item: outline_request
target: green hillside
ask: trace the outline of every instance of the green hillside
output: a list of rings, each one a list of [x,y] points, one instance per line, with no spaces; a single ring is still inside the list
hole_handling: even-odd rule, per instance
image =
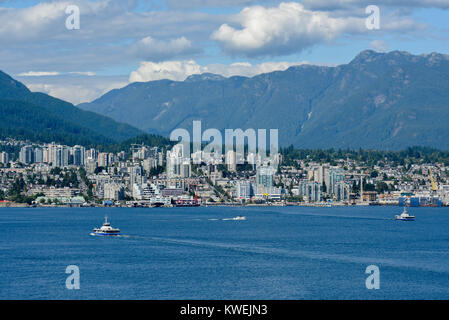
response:
[[[2,116],[0,130],[1,135],[18,138],[44,142],[54,141],[68,144],[99,145],[120,142],[144,133],[130,125],[117,122],[105,116],[82,110],[65,101],[57,99],[43,93],[32,93],[21,83],[0,71],[0,111]]]

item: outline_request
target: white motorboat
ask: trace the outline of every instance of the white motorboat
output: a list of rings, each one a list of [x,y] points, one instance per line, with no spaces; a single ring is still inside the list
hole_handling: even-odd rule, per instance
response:
[[[395,218],[396,220],[407,221],[413,221],[415,220],[415,216],[413,216],[409,215],[405,207],[404,210],[400,215],[396,215]]]
[[[95,235],[110,236],[120,235],[120,229],[116,228],[113,228],[108,221],[106,215],[105,220],[105,221],[102,226],[102,227],[93,229],[93,232]]]

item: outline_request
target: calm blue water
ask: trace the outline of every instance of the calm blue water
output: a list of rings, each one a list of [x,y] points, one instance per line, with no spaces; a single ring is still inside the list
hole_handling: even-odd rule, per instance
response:
[[[386,299],[449,299],[449,208],[417,208],[408,210],[418,218],[415,222],[392,221],[393,216],[401,212],[401,207],[384,207],[303,208],[299,207],[263,208],[171,208],[137,209],[70,208],[0,209],[0,299]],[[120,228],[124,237],[99,237],[90,235],[92,228],[101,225],[105,214],[109,216],[112,225]],[[365,268],[372,264],[380,267],[380,290],[367,290],[365,286]],[[81,290],[67,290],[65,286],[66,275],[65,270],[68,265],[79,265]],[[222,220],[245,214],[247,221]]]

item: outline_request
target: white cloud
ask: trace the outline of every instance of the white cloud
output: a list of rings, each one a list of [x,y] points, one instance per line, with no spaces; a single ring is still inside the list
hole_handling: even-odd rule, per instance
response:
[[[95,72],[86,71],[88,72],[69,72],[69,74],[78,75],[93,76],[97,75],[96,74]]]
[[[71,102],[74,104],[90,101],[98,97],[98,91],[94,89],[87,87],[83,85],[67,85],[47,84],[43,83],[41,84],[34,84],[28,85],[29,89],[34,92],[41,92],[46,93],[54,97],[67,101]],[[76,92],[76,95],[73,93]]]
[[[129,53],[137,57],[141,58],[145,60],[156,60],[167,59],[184,54],[192,53],[196,51],[192,46],[191,41],[184,37],[177,38],[168,40],[158,40],[149,36],[140,40],[130,47]]]
[[[61,74],[58,72],[43,72],[37,71],[39,72],[32,71],[28,71],[30,72],[25,72],[18,74],[18,76],[31,77],[49,76],[56,76]]]
[[[74,75],[93,76],[97,75],[93,72],[87,71],[88,72],[78,71],[64,73],[55,71],[50,72],[46,71],[27,71],[29,72],[24,72],[17,74],[17,76],[24,77],[40,77],[53,76],[57,76],[67,74]]]
[[[202,66],[191,60],[179,60],[181,61],[148,62],[142,62],[140,66],[137,70],[132,72],[129,78],[124,77],[106,76],[96,76],[91,72],[79,72],[61,73],[57,76],[52,74],[42,72],[38,75],[30,77],[26,72],[17,77],[21,81],[32,91],[43,92],[60,99],[71,102],[76,105],[85,102],[89,102],[96,99],[107,92],[111,90],[123,87],[132,82],[142,82],[166,79],[178,81],[182,81],[191,75],[205,73],[212,73],[221,75],[227,77],[238,75],[251,77],[263,73],[281,70],[286,70],[289,66],[304,64],[308,62],[267,62],[253,65],[247,62],[239,62],[228,65],[222,64],[211,64]]]
[[[228,24],[224,24],[212,34],[212,39],[219,41],[223,46],[224,50],[231,53],[252,56],[285,54],[299,52],[312,45],[325,41],[329,41],[346,32],[361,32],[366,30],[364,19],[355,17],[335,18],[326,12],[306,10],[303,5],[295,2],[282,3],[277,7],[267,8],[260,6],[247,7],[234,17],[235,22],[241,25],[242,29],[236,29]]]
[[[370,44],[372,49],[379,52],[384,52],[388,50],[388,45],[385,41],[381,40],[373,40]]]
[[[63,19],[68,2],[44,2],[34,6],[20,9],[10,8],[1,10],[0,19],[2,22],[0,25],[0,39],[11,37],[10,40],[17,41],[31,39],[37,36],[52,25],[55,21]]]
[[[158,63],[152,62],[142,62],[139,68],[131,73],[129,79],[130,82],[142,82],[165,79],[175,80],[180,81],[184,80],[188,76],[194,74],[199,74],[203,72],[201,67],[195,61],[191,60],[186,60],[184,61],[166,61]]]
[[[202,66],[191,60],[186,60],[182,61],[166,61],[158,63],[152,62],[142,62],[140,66],[137,70],[132,72],[129,78],[129,82],[144,82],[165,79],[179,81],[183,81],[190,75],[206,73],[212,73],[221,75],[227,77],[238,75],[251,77],[263,73],[285,70],[291,66],[303,64],[307,64],[307,62],[267,62],[254,65],[247,62],[239,62],[228,65],[222,64],[211,64]]]
[[[292,66],[300,65],[309,63],[305,61],[299,62],[287,62],[266,62],[259,64],[254,65],[250,63],[246,62],[241,62],[233,63],[229,65],[219,64],[213,64],[205,66],[206,73],[207,72],[218,74],[227,77],[239,75],[240,76],[244,76],[251,77],[259,74],[272,72],[275,71],[283,71],[287,69]]]
[[[103,76],[99,76],[95,77],[86,75],[72,75],[62,75],[57,77],[53,76],[41,77],[19,77],[19,80],[23,82],[31,91],[38,92],[43,92],[60,99],[76,104],[92,101],[100,96],[113,89],[120,88],[128,84],[127,77]]]
[[[209,62],[214,55],[219,59],[217,43],[229,54],[244,56],[280,56],[293,53],[298,53],[319,43],[342,39],[343,34],[360,34],[374,40],[365,27],[365,11],[360,9],[338,13],[329,11],[314,11],[295,2],[278,4],[274,7],[255,6],[244,9],[238,14],[231,13],[237,6],[246,5],[276,3],[276,0],[231,0],[225,3],[215,0],[171,1],[172,5],[155,11],[157,4],[135,0],[66,0],[60,1],[52,0],[22,8],[0,8],[0,67],[16,74],[25,70],[62,70],[67,71],[90,70],[100,73],[122,70],[130,71],[130,67],[141,61],[158,61],[200,59],[206,56]],[[416,28],[417,24],[405,9],[396,10],[400,13],[390,18],[382,10],[381,29],[374,37],[381,38],[380,33],[401,31],[401,35]],[[65,9],[68,4],[79,5],[81,13],[81,30],[67,30],[65,26]],[[220,10],[197,10],[203,8],[225,7],[230,5],[236,7]],[[324,5],[333,1],[315,0]],[[420,40],[432,31],[419,34]],[[303,3],[313,3],[309,0],[304,0]],[[216,41],[211,41],[211,33]]]
[[[213,32],[211,38],[219,42],[225,52],[234,55],[240,55],[252,57],[263,56],[277,56],[298,53],[317,44],[324,43],[329,43],[344,36],[359,36],[370,37],[375,33],[366,27],[367,15],[364,8],[351,8],[347,10],[325,11],[312,10],[297,2],[283,3],[276,7],[269,7],[257,6],[247,7],[231,18],[229,23],[222,24],[218,29]],[[394,10],[386,13],[382,11],[381,20],[381,30],[376,30],[377,34],[387,32],[392,33],[411,34],[419,30],[424,30],[427,26],[421,23],[417,23],[414,19],[404,14],[404,10]],[[323,3],[337,3],[323,0]]]
[[[0,67],[16,74],[25,70],[56,70],[77,71],[85,68],[99,73],[112,68],[126,68],[144,60],[156,61],[176,59],[190,59],[195,55],[203,51],[204,44],[210,45],[209,38],[211,31],[219,27],[225,20],[227,16],[223,14],[193,11],[169,10],[155,10],[151,4],[144,13],[141,8],[147,6],[141,1],[131,0],[127,1],[117,0],[76,0],[58,1],[54,0],[22,8],[10,8],[0,7]],[[66,30],[65,21],[68,16],[64,11],[69,3],[80,7],[81,26],[80,30]],[[135,42],[142,39],[151,35],[151,40],[139,43]],[[134,45],[138,49],[142,49],[141,55],[138,50],[131,54]],[[137,6],[138,1],[141,5]]]

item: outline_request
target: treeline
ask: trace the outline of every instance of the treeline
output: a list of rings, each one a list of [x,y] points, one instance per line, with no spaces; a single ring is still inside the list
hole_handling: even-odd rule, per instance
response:
[[[161,147],[172,146],[176,143],[171,141],[167,138],[159,135],[149,134],[144,134],[126,140],[119,143],[110,144],[98,146],[100,150],[106,152],[111,152],[116,153],[122,151],[128,151],[134,143],[139,145],[142,144],[148,146],[154,146]]]
[[[385,162],[390,162],[399,165],[408,165],[419,162],[426,163],[432,163],[439,162],[449,166],[449,151],[442,151],[434,148],[417,146],[407,148],[403,150],[397,151],[367,150],[361,149],[357,150],[345,149],[311,150],[296,149],[292,146],[285,148],[280,148],[280,152],[283,157],[283,165],[288,165],[297,166],[296,160],[302,160],[315,162],[336,164],[336,161],[340,159],[348,159],[355,160],[366,163],[368,166],[381,165]]]

